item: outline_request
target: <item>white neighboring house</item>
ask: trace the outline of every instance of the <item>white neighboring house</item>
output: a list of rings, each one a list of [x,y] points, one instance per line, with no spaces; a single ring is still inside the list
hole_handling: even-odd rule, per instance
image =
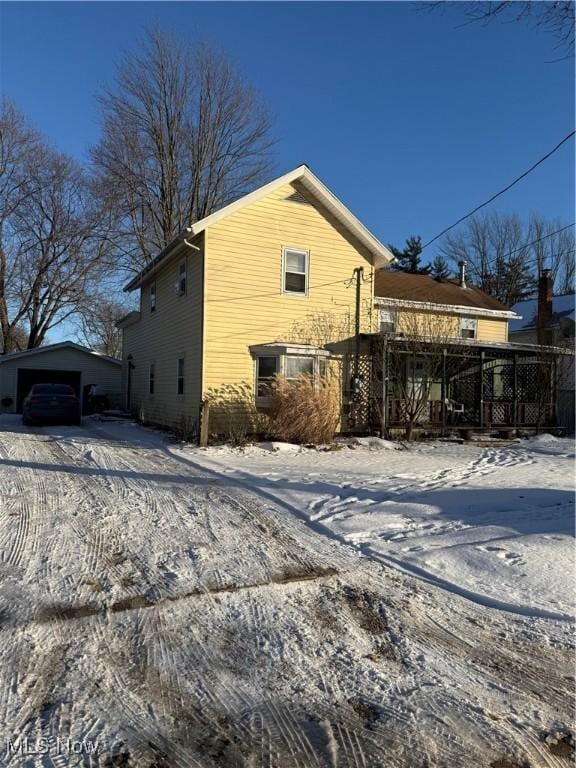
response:
[[[552,282],[549,273],[544,272],[540,281],[538,297],[516,303],[511,309],[522,319],[512,320],[509,325],[509,336],[511,341],[532,344],[547,344],[574,351],[575,339],[576,300],[575,294],[552,295]],[[573,356],[563,357],[558,374],[557,416],[559,424],[565,426],[573,433],[575,426],[575,369]]]
[[[120,360],[102,355],[90,349],[70,341],[65,341],[60,343],[0,356],[0,412],[20,413],[22,409],[22,402],[34,383],[62,383],[71,385],[85,405],[87,399],[85,394],[90,385],[100,385],[108,399],[111,407],[119,406],[121,401],[121,384],[122,364]]]

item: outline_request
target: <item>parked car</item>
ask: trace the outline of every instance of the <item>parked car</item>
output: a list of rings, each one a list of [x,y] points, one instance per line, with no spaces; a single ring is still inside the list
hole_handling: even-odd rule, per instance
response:
[[[34,385],[23,402],[23,421],[24,425],[56,423],[81,424],[81,403],[72,386],[61,384],[43,383]]]

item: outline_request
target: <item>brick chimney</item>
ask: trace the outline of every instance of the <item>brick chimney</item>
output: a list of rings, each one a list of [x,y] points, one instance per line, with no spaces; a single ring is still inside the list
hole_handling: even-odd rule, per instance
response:
[[[537,340],[539,345],[553,345],[553,333],[551,328],[553,307],[553,283],[551,270],[545,268],[540,275],[538,287],[537,331]]]

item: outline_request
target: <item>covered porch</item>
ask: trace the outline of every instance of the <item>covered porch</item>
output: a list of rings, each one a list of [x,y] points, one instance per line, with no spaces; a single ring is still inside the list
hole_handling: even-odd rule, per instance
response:
[[[369,336],[370,380],[368,400],[366,404],[369,429],[384,434],[403,429],[432,431],[442,434],[463,430],[511,432],[517,429],[532,431],[545,428],[558,428],[556,403],[557,397],[558,359],[567,352],[558,348],[533,345],[458,339],[443,342],[419,340],[417,346],[412,338],[382,333]]]

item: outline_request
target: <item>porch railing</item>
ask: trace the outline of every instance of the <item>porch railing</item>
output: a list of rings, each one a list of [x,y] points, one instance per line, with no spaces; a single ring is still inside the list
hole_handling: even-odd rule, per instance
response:
[[[447,426],[465,425],[474,427],[509,426],[529,427],[540,426],[550,426],[554,424],[554,406],[552,402],[542,403],[520,401],[516,403],[505,401],[492,400],[483,402],[483,418],[481,422],[478,408],[464,406],[463,409],[452,410],[446,407],[445,421]],[[420,425],[434,427],[441,427],[443,423],[443,409],[441,400],[429,400],[416,422]],[[406,420],[406,401],[399,399],[391,399],[389,403],[388,422],[391,426],[402,426]]]

